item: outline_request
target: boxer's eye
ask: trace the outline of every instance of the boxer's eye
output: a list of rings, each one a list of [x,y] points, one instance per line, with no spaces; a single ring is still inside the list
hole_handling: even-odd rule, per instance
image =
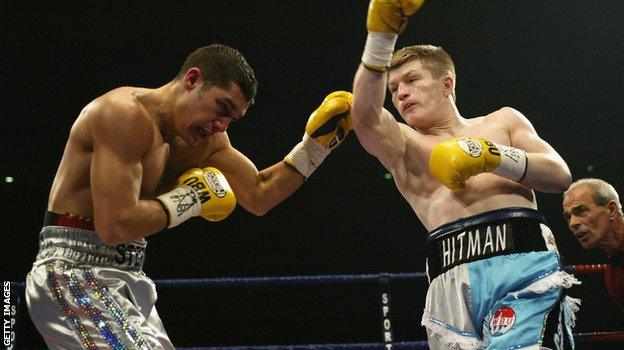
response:
[[[222,117],[230,117],[230,110],[229,106],[225,103],[221,102],[218,102],[218,107],[219,107],[218,111],[218,115]]]

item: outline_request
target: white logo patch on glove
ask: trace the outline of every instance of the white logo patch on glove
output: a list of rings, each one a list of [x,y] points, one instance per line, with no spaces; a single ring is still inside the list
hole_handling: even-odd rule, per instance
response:
[[[224,188],[219,180],[218,176],[214,173],[210,172],[206,172],[203,174],[206,182],[211,189],[218,198],[223,198],[227,194],[227,190]]]
[[[476,140],[472,138],[464,138],[459,140],[458,139],[457,143],[462,150],[466,153],[472,157],[476,158],[480,157],[483,152],[483,149],[481,143]]]

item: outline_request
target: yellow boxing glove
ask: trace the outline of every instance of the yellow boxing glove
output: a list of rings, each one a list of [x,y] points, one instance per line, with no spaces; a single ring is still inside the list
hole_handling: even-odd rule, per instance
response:
[[[407,24],[408,17],[416,12],[423,4],[425,0],[371,0],[369,4],[367,22],[367,30],[370,32],[378,32],[394,34],[398,34],[402,32]]]
[[[332,150],[340,144],[348,134],[352,128],[351,120],[349,112],[353,97],[351,93],[346,91],[335,91],[328,95],[321,104],[310,116],[306,125],[305,133],[327,149]]]
[[[469,137],[464,137],[442,142],[434,147],[429,159],[429,170],[435,178],[447,187],[454,191],[461,190],[465,187],[465,181],[471,177],[484,172],[490,172],[520,182],[526,173],[527,165],[527,158],[525,152],[519,149],[507,146],[498,145],[483,138]]]
[[[302,141],[296,145],[284,159],[285,162],[295,168],[303,175],[307,178],[320,164],[330,152],[341,144],[352,128],[350,113],[352,102],[352,93],[345,91],[336,91],[326,96],[321,104],[310,116],[306,125]]]
[[[236,198],[229,184],[223,174],[217,168],[207,167],[202,169],[198,168],[191,168],[181,175],[178,179],[178,186],[171,191],[162,195],[157,198],[167,213],[168,215],[168,221],[167,228],[176,226],[190,218],[196,216],[201,216],[210,221],[220,221],[227,217],[234,209],[236,205]]]
[[[388,65],[393,52],[398,35],[404,30],[407,24],[408,17],[416,12],[423,4],[425,0],[371,0],[369,4],[367,22],[368,35],[362,59],[363,65],[367,68],[382,72],[386,71]]]

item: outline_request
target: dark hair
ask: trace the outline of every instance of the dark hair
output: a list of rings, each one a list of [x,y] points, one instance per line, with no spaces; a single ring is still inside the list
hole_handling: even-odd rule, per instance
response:
[[[252,105],[257,92],[257,87],[258,83],[255,77],[252,69],[243,56],[238,50],[221,44],[212,44],[197,49],[190,54],[185,61],[176,77],[177,80],[184,76],[189,69],[195,67],[200,69],[207,89],[214,85],[227,89],[230,88],[233,82],[237,84],[250,105]]]

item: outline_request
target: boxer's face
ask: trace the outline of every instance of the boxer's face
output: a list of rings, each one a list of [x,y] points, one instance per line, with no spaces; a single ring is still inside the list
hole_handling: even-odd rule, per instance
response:
[[[569,191],[563,202],[563,215],[568,223],[569,228],[582,246],[586,249],[598,247],[603,247],[606,242],[607,237],[612,230],[610,216],[609,205],[599,206],[594,202],[591,191],[585,186],[578,186]]]
[[[229,89],[214,85],[210,86],[204,86],[204,82],[199,78],[194,82],[191,78],[187,83],[188,88],[180,99],[176,109],[176,130],[179,136],[186,141],[187,144],[192,145],[197,144],[217,133],[226,131],[231,121],[241,119],[246,112],[247,108],[247,102],[237,84],[232,83]]]
[[[427,129],[438,121],[438,118],[444,109],[443,104],[447,101],[445,94],[447,88],[443,78],[434,78],[431,72],[423,66],[420,61],[411,61],[391,71],[388,76],[388,86],[392,96],[392,101],[394,105],[408,125],[414,126],[420,129]]]

